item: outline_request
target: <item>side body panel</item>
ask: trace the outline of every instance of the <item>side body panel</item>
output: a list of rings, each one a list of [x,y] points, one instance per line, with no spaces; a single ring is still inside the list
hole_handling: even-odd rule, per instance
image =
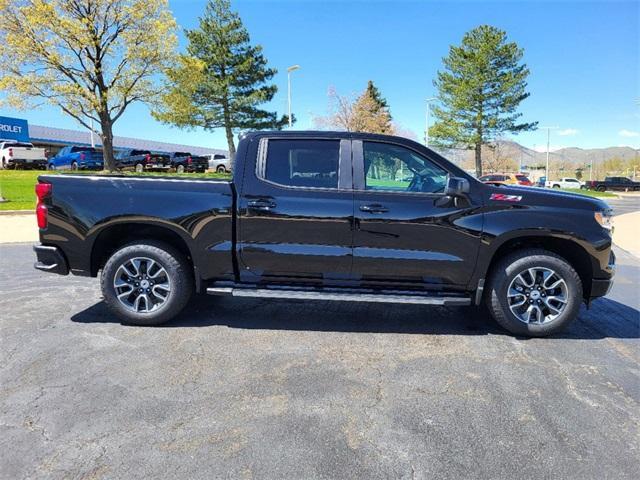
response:
[[[81,275],[91,275],[91,253],[95,242],[99,235],[111,227],[125,225],[133,231],[137,226],[152,225],[175,232],[186,244],[202,279],[219,278],[234,280],[233,257],[233,219],[234,197],[232,183],[222,181],[140,177],[52,175],[42,175],[40,179],[53,184],[52,196],[47,199],[49,211],[49,224],[47,229],[40,232],[41,244],[58,246],[67,258],[72,272]]]

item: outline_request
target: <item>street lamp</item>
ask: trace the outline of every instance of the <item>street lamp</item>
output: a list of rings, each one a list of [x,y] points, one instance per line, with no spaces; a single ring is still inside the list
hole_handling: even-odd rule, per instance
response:
[[[288,82],[288,118],[289,128],[292,128],[292,122],[291,101],[291,73],[294,71],[299,69],[301,67],[298,65],[294,65],[287,68]]]
[[[550,181],[549,174],[549,166],[550,144],[550,130],[553,129],[557,129],[560,127],[556,126],[547,126],[545,127],[539,127],[547,130],[547,139],[546,160],[546,167],[545,171],[546,181]]]
[[[429,134],[430,112],[430,106],[431,102],[437,101],[437,97],[431,97],[426,99],[427,106],[426,109],[426,117],[425,138],[425,146],[428,147],[429,145]]]

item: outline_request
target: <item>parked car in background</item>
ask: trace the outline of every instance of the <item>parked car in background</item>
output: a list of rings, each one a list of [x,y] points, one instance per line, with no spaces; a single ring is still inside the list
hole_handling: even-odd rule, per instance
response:
[[[103,155],[101,151],[93,147],[77,146],[67,146],[60,150],[58,154],[48,160],[47,167],[50,170],[70,169],[71,170],[99,170],[103,169]]]
[[[208,162],[210,170],[215,171],[218,173],[225,173],[231,171],[231,162],[229,158],[225,155],[221,154],[210,154]]]
[[[17,169],[22,168],[45,169],[47,164],[46,154],[44,148],[37,148],[28,142],[21,142],[10,140],[4,141],[0,140],[0,168],[5,169]]]
[[[519,173],[515,174],[494,174],[484,175],[478,179],[484,183],[498,185],[496,184],[509,185],[534,186],[533,184],[526,175]]]
[[[640,191],[640,182],[635,182],[626,177],[607,177],[602,181],[598,180],[585,182],[585,189],[594,190],[603,192],[607,190],[628,191]]]
[[[550,188],[560,188],[579,189],[584,187],[584,182],[581,182],[577,179],[573,177],[564,177],[556,180],[546,181],[545,183],[545,187]]]
[[[172,167],[169,154],[153,153],[147,150],[134,149],[119,150],[115,157],[116,168],[120,170],[133,170],[137,172],[152,171],[167,171]]]
[[[534,186],[537,187],[544,188],[546,183],[546,176],[541,176],[534,184]]]
[[[601,200],[577,194],[513,186],[483,184],[435,152],[409,139],[375,134],[295,131],[247,133],[240,138],[233,180],[174,178],[138,178],[134,176],[88,176],[40,175],[36,189],[38,204],[36,208],[41,245],[36,245],[37,268],[50,273],[101,276],[101,288],[106,305],[125,322],[143,325],[161,324],[175,316],[187,305],[193,292],[244,297],[456,306],[486,303],[494,318],[505,328],[517,335],[544,336],[562,330],[576,318],[582,303],[608,294],[615,273],[610,206]],[[385,166],[400,162],[412,180],[397,179]]]
[[[188,152],[174,152],[169,154],[170,164],[171,168],[175,170],[177,173],[192,172],[202,173],[206,171],[209,166],[207,157],[203,156],[195,156]]]

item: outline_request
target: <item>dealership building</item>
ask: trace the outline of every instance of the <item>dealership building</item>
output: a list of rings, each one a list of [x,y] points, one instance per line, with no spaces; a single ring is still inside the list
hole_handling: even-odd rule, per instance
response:
[[[53,127],[29,124],[27,120],[0,116],[0,140],[13,140],[33,143],[35,147],[44,147],[48,158],[54,155],[60,150],[67,145],[86,146],[92,146],[92,134],[88,131],[72,130]],[[140,139],[130,137],[114,136],[114,149],[121,149],[132,148],[166,153],[175,152],[188,152],[195,155],[222,154],[226,156],[228,151],[219,149],[188,145]],[[100,149],[100,135],[94,134],[94,144]]]

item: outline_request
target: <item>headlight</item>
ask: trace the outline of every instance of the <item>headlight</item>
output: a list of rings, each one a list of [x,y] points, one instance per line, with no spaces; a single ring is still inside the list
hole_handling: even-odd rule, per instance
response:
[[[604,212],[594,212],[594,217],[597,222],[604,228],[608,230],[613,230],[613,219],[610,211],[606,211]]]

